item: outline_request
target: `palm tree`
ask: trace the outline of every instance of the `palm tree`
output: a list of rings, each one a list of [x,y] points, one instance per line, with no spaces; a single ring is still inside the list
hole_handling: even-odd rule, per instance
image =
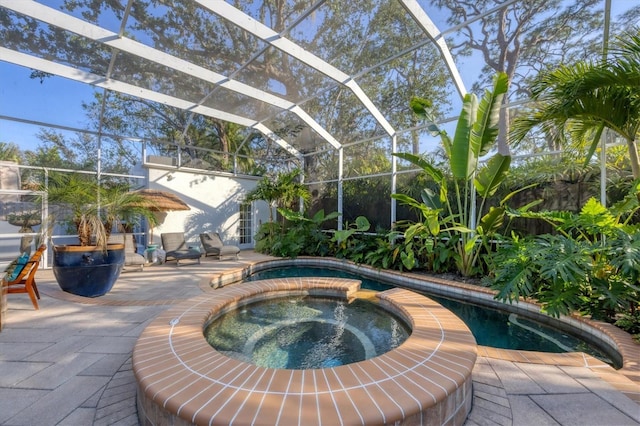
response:
[[[0,142],[0,160],[4,161],[8,161],[19,162],[20,156],[21,156],[20,149],[16,144],[12,143]]]
[[[46,191],[48,202],[58,208],[58,216],[67,217],[70,223],[75,227],[81,246],[88,246],[95,245],[104,248],[114,225],[123,219],[134,219],[138,217],[142,217],[155,224],[155,218],[148,202],[144,197],[130,190],[128,185],[107,182],[100,184],[93,176],[56,173],[50,176],[48,185],[41,190]]]
[[[512,127],[511,139],[514,144],[520,142],[532,128],[538,126],[552,134],[555,129],[563,129],[568,133],[573,141],[592,140],[586,160],[588,163],[597,147],[604,128],[610,129],[625,139],[628,149],[634,179],[640,178],[640,163],[637,144],[637,138],[640,131],[640,30],[635,30],[633,34],[619,38],[611,53],[610,59],[596,62],[580,62],[570,65],[562,66],[557,69],[541,74],[531,86],[532,98],[535,102],[533,108],[516,118]]]
[[[254,201],[261,200],[266,202],[270,205],[269,214],[269,222],[274,222],[273,209],[277,207],[291,209],[298,200],[302,199],[304,203],[307,203],[311,197],[308,189],[299,179],[302,173],[301,169],[294,169],[289,172],[282,173],[273,178],[266,176],[258,182],[256,187],[247,197],[247,201]]]

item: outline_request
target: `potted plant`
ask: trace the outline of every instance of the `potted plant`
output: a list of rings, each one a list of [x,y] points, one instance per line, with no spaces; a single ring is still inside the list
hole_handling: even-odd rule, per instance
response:
[[[140,195],[130,191],[129,185],[116,182],[99,182],[92,176],[77,174],[55,174],[50,176],[49,183],[44,190],[55,220],[67,222],[76,231],[79,241],[78,245],[54,245],[53,271],[61,290],[85,297],[95,297],[103,295],[110,291],[122,270],[124,259],[124,244],[108,244],[109,236],[114,226],[122,220],[130,221],[136,217],[144,217],[154,224],[155,219],[146,200]]]

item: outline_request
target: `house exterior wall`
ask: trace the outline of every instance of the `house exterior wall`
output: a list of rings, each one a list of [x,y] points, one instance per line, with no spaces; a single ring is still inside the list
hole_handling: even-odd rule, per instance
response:
[[[161,245],[161,232],[184,232],[188,243],[199,244],[199,234],[205,232],[218,232],[225,243],[239,246],[244,249],[253,248],[255,241],[248,244],[240,244],[240,231],[239,226],[240,206],[249,192],[255,188],[260,178],[251,176],[238,176],[222,173],[208,172],[191,169],[184,171],[175,168],[146,163],[147,187],[151,189],[173,192],[192,208],[187,211],[174,211],[156,214],[160,223],[149,233],[147,242]],[[267,202],[259,201],[252,204],[253,219],[251,236],[255,235],[260,224],[268,220],[269,214]]]

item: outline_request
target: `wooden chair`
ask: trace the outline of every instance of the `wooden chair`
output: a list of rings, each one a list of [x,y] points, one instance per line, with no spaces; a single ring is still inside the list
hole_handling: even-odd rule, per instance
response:
[[[8,286],[8,293],[26,293],[28,294],[35,309],[38,310],[39,308],[37,300],[41,298],[35,280],[35,275],[40,263],[42,255],[47,245],[41,245],[27,262],[15,280],[9,281],[3,278],[4,283],[2,284]]]

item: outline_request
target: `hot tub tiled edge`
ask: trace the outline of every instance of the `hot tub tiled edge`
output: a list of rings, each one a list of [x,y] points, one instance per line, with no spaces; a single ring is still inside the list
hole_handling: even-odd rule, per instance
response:
[[[477,355],[475,341],[467,328],[457,317],[428,298],[422,298],[417,304],[415,293],[400,289],[390,290],[379,296],[396,305],[412,318],[413,333],[404,344],[392,351],[369,360],[330,369],[300,371],[264,369],[225,357],[207,345],[201,332],[203,325],[214,312],[227,304],[220,300],[228,297],[232,304],[243,298],[281,288],[292,290],[290,279],[277,279],[224,288],[187,301],[162,314],[144,330],[135,347],[132,364],[138,385],[138,409],[141,424],[185,425],[190,424],[229,424],[232,418],[234,424],[248,424],[259,415],[261,420],[276,414],[266,412],[262,403],[250,403],[252,398],[268,395],[269,405],[280,409],[276,424],[289,424],[298,414],[306,416],[302,424],[330,424],[338,416],[348,424],[369,424],[392,423],[397,425],[420,424],[462,425],[471,408],[472,398],[471,374]],[[226,374],[236,368],[255,372],[255,377],[270,376],[271,380],[265,389],[259,380],[251,381],[254,373],[248,374],[241,386],[235,380],[225,385],[216,374]],[[321,377],[327,389],[318,394],[308,390],[303,383],[318,383]],[[312,280],[294,279],[293,288],[320,285]],[[268,391],[279,387],[283,380],[289,382],[286,393]],[[368,402],[362,407],[349,401],[364,400]],[[204,357],[210,358],[213,367],[201,362]],[[299,408],[306,404],[311,406],[303,410]],[[216,367],[224,362],[228,367]]]

